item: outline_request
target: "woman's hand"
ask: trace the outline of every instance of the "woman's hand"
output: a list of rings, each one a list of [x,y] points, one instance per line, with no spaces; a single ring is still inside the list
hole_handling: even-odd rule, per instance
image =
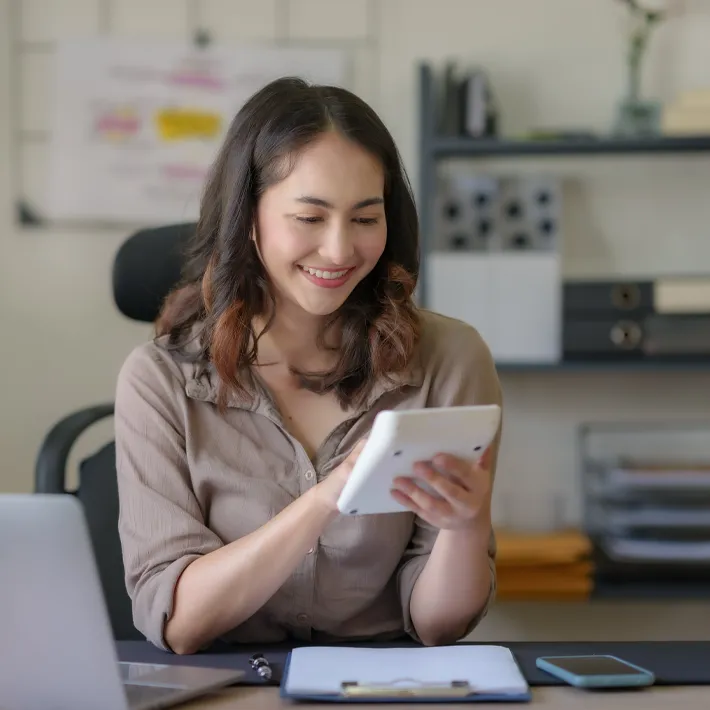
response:
[[[362,438],[354,447],[346,459],[336,468],[328,474],[326,478],[315,486],[314,490],[317,494],[319,500],[332,510],[337,512],[337,502],[348,478],[366,442],[366,438]]]
[[[488,464],[489,452],[487,451],[476,464],[447,454],[437,454],[431,463],[421,462],[414,465],[413,478],[399,477],[395,479],[392,495],[401,504],[438,529],[458,530],[475,527],[482,518],[489,519],[492,482]],[[425,490],[414,479],[420,479],[439,495],[433,495]]]

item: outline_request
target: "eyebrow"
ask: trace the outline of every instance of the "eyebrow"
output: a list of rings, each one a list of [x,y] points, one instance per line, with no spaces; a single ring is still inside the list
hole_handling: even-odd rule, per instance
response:
[[[335,206],[328,201],[315,197],[306,195],[296,198],[297,202],[308,204],[325,208],[331,209]],[[356,210],[371,206],[384,204],[384,199],[380,197],[370,197],[356,203],[352,208]]]

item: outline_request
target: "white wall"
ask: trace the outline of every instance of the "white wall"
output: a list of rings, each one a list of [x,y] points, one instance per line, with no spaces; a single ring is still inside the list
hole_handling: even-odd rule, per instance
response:
[[[41,204],[47,121],[46,91],[54,42],[58,37],[106,31],[114,34],[188,38],[198,23],[223,42],[274,42],[346,48],[354,61],[351,87],[374,105],[394,133],[416,188],[417,176],[416,60],[457,58],[488,67],[502,107],[504,131],[519,132],[534,126],[575,126],[603,130],[611,124],[614,104],[623,89],[624,14],[615,0],[209,0],[0,0],[0,491],[30,490],[36,449],[50,425],[72,409],[111,399],[117,370],[129,349],[150,336],[149,328],[128,322],[114,310],[110,290],[110,263],[126,231],[20,229],[12,219],[17,186]],[[605,418],[681,418],[708,414],[709,374],[609,373],[588,374],[505,374],[506,432],[496,492],[497,522],[542,528],[552,523],[551,491],[562,497],[566,522],[578,517],[574,432],[578,421]],[[561,169],[577,179],[572,223],[564,247],[566,274],[640,274],[659,271],[710,270],[710,202],[705,197],[710,179],[710,161],[705,157],[640,157],[506,163],[506,167]],[[499,605],[480,632],[492,638],[539,637],[708,637],[710,617],[704,607],[631,604],[610,607],[566,605],[554,612],[541,605]],[[706,69],[710,60],[710,2],[686,0],[686,16],[661,28],[653,43],[646,79],[647,93],[667,101],[679,91],[708,83]],[[111,431],[108,425],[83,443],[86,450]]]

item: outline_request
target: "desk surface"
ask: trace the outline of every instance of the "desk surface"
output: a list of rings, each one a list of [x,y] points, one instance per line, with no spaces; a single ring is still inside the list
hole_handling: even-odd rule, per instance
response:
[[[463,705],[455,704],[401,704],[359,705],[363,708],[379,708],[390,710],[398,708],[420,708],[424,710],[450,710],[460,707],[479,707],[514,708],[541,707],[563,710],[667,710],[671,707],[688,708],[710,708],[710,686],[685,686],[681,687],[657,687],[641,690],[611,692],[607,691],[594,693],[566,687],[534,687],[532,703],[479,703]],[[280,698],[278,688],[250,687],[235,686],[180,706],[186,710],[248,710],[313,709],[323,710],[329,705],[304,703],[296,703]],[[332,705],[334,710],[343,705]]]
[[[513,652],[532,688],[532,703],[422,704],[400,703],[358,705],[364,708],[420,708],[424,710],[451,710],[458,707],[526,708],[543,707],[564,710],[666,710],[670,707],[697,708],[710,708],[710,642],[694,642],[683,641],[640,643],[625,642],[605,643],[597,642],[583,643],[529,642],[505,643]],[[255,685],[249,674],[248,657],[254,649],[227,647],[216,653],[206,653],[193,656],[176,656],[159,651],[145,642],[118,642],[120,660],[241,668],[247,670],[246,682],[251,684],[232,687],[180,706],[186,710],[278,710],[285,707],[294,710],[313,708],[344,707],[337,704],[298,703],[280,698],[278,687]],[[535,658],[540,655],[553,655],[557,653],[613,653],[656,672],[658,684],[652,688],[624,691],[585,691],[562,685],[557,679],[541,672],[535,666]],[[276,661],[273,666],[277,674],[288,649],[268,649],[266,655]]]
[[[656,674],[657,685],[682,686],[702,685],[710,687],[710,641],[668,641],[666,642],[522,642],[502,643],[512,651],[528,682],[533,686],[564,685],[560,680],[536,668],[537,656],[585,654],[612,654],[650,670]],[[262,682],[253,672],[249,664],[249,656],[256,650],[263,652],[273,665],[275,686],[280,681],[282,668],[290,646],[250,647],[226,646],[192,656],[176,656],[165,653],[145,642],[130,642],[124,641],[117,644],[120,659],[126,661],[139,661],[151,663],[170,663],[240,669],[246,671],[246,683],[261,686]]]

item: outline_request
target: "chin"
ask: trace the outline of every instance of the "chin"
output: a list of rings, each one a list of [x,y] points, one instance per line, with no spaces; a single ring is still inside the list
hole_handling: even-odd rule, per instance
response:
[[[317,303],[301,300],[297,301],[304,312],[316,317],[326,317],[331,315],[341,308],[346,299],[337,299],[337,301],[333,300],[327,302]]]
[[[295,303],[306,313],[315,317],[328,317],[340,309],[351,295],[362,279],[355,278],[344,288],[340,288],[329,291],[325,289],[315,289],[309,286],[305,289],[297,288],[293,289],[290,295],[290,300]]]

